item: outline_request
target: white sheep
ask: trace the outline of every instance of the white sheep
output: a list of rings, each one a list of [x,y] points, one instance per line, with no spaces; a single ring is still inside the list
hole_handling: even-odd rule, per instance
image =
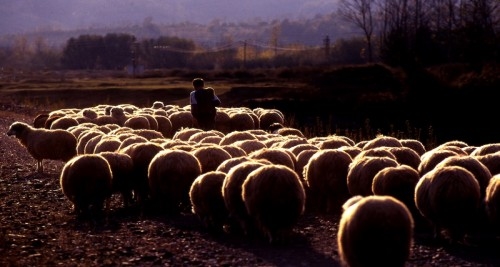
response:
[[[341,263],[344,266],[405,266],[411,254],[411,249],[413,241],[413,219],[411,214],[403,203],[396,199],[390,196],[369,196],[365,197],[355,196],[348,200],[343,206],[344,210],[339,223],[337,238],[337,242]]]
[[[37,170],[39,173],[43,173],[43,165],[42,161],[45,159],[67,161],[69,160],[77,154],[76,145],[77,147],[77,140],[75,136],[68,131],[60,129],[52,130],[41,128],[35,128],[23,122],[14,122],[10,127],[7,133],[8,137],[14,135],[23,146],[26,147],[29,153],[37,162]]]
[[[306,197],[303,185],[295,171],[283,165],[265,165],[251,172],[245,180],[242,186],[242,196],[249,216],[254,220],[257,227],[264,236],[267,237],[270,243],[281,241],[285,241],[304,212],[305,208]]]
[[[111,168],[107,160],[102,156],[94,154],[88,155],[79,155],[66,162],[62,170],[60,177],[60,184],[63,194],[73,203],[75,213],[79,215],[96,214],[102,211],[105,200],[111,196],[112,190],[112,173]]]

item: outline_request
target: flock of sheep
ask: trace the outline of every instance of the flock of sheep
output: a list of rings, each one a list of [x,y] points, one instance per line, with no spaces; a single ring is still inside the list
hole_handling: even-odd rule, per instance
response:
[[[142,108],[132,105],[100,105],[83,109],[61,109],[37,116],[32,125],[15,121],[6,134],[16,136],[37,162],[37,171],[43,172],[43,159],[60,160],[66,162],[60,174],[61,189],[74,206],[76,214],[96,214],[103,210],[106,202],[113,194],[120,194],[125,208],[146,207],[162,213],[177,213],[189,208],[208,230],[239,232],[245,235],[260,235],[272,242],[285,240],[305,211],[323,214],[341,214],[337,241],[342,262],[349,266],[403,266],[409,257],[415,231],[429,231],[452,242],[465,242],[467,236],[485,233],[497,235],[500,224],[500,143],[472,146],[458,140],[448,142],[429,150],[418,140],[382,136],[356,143],[348,137],[335,135],[307,138],[297,129],[284,126],[284,115],[277,109],[217,108],[216,130],[204,131],[197,128],[188,106],[183,107],[155,102],[152,107]]]

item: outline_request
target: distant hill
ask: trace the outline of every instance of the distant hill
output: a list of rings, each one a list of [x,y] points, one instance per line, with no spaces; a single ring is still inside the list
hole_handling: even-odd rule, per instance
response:
[[[337,0],[312,0],[308,1],[298,0],[254,0],[250,1],[236,0],[213,0],[209,1],[203,0],[150,0],[146,1],[134,0],[45,0],[41,1],[35,0],[20,0],[12,1],[2,0],[0,12],[0,35],[23,33],[44,30],[71,30],[78,29],[126,26],[140,24],[144,21],[152,21],[159,24],[173,24],[187,22],[206,24],[216,19],[229,23],[259,19],[266,20],[281,19],[285,18],[292,19],[311,17],[317,14],[327,14],[336,10]]]
[[[15,45],[16,40],[15,36],[21,35],[31,42],[42,37],[49,46],[63,46],[69,38],[86,34],[105,35],[109,33],[125,33],[133,35],[140,39],[164,36],[175,36],[192,40],[205,46],[214,47],[233,42],[248,40],[266,45],[270,43],[274,31],[278,28],[278,46],[297,44],[309,46],[322,46],[325,37],[329,36],[332,43],[337,39],[351,36],[357,33],[355,29],[336,15],[336,1],[300,1],[296,0],[254,1],[237,1],[221,0],[217,1],[183,0],[162,1],[158,0],[143,1],[121,0],[95,1],[65,0],[49,0],[39,1],[19,0],[5,3],[0,12],[0,45],[7,46]]]

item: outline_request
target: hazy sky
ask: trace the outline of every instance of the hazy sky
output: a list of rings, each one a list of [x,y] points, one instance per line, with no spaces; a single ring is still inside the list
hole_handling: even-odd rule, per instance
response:
[[[154,23],[176,23],[188,21],[200,23],[207,23],[216,18],[229,22],[235,22],[258,18],[265,20],[288,18],[309,17],[319,13],[323,14],[335,11],[335,3],[339,0],[276,0],[272,1],[268,0],[0,0],[0,34],[23,32],[49,28],[65,30],[77,28],[83,28],[103,26],[116,26],[122,24],[141,24],[148,17],[152,18]]]

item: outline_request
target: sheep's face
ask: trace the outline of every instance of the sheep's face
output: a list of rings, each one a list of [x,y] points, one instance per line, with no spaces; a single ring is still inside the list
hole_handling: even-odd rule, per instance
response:
[[[13,135],[18,136],[29,127],[27,124],[20,122],[14,122],[10,127],[7,133],[8,136],[12,136]]]

